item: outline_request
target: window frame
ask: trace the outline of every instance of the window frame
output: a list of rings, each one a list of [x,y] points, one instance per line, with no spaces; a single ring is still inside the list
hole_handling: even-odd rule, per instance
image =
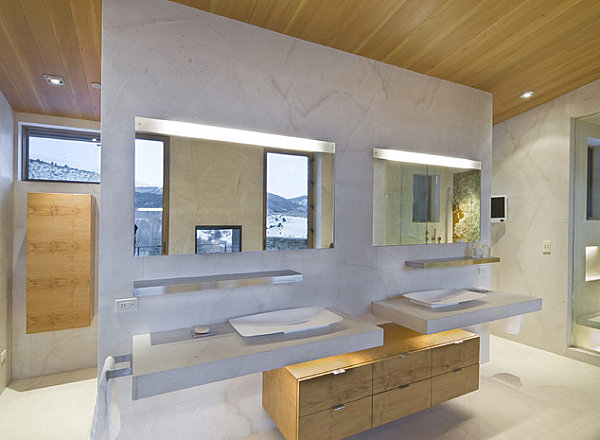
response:
[[[168,255],[169,237],[169,204],[170,154],[170,137],[156,134],[144,133],[136,133],[134,143],[137,139],[163,142],[163,205],[161,251],[161,256]],[[134,184],[134,200],[135,198],[135,182]],[[135,160],[135,146],[134,148],[134,162]],[[135,208],[135,199],[134,201],[134,210]],[[134,217],[134,225],[135,223],[135,215]],[[135,254],[135,247],[134,249],[134,256]]]
[[[262,223],[263,235],[263,251],[267,251],[266,244],[267,239],[266,235],[267,209],[267,153],[283,154],[306,157],[308,158],[308,188],[308,201],[307,238],[308,244],[307,249],[314,249],[314,228],[315,220],[314,199],[315,195],[314,168],[314,154],[311,152],[292,150],[269,148],[263,148],[263,219]]]
[[[33,125],[22,125],[22,140],[21,181],[37,182],[58,183],[93,184],[97,185],[101,183],[101,168],[99,174],[100,178],[100,182],[65,180],[34,179],[29,177],[29,139],[32,135],[46,138],[89,142],[93,142],[101,144],[101,137],[99,132],[91,131],[87,131],[65,128],[58,128]],[[94,137],[98,141],[93,141]]]

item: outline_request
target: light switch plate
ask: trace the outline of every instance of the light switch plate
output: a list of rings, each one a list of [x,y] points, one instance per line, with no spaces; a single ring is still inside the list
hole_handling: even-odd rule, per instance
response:
[[[552,242],[548,240],[544,240],[546,241],[543,241],[543,254],[551,254],[551,244]]]
[[[138,298],[126,298],[124,299],[116,299],[115,302],[115,312],[137,311],[138,307]]]

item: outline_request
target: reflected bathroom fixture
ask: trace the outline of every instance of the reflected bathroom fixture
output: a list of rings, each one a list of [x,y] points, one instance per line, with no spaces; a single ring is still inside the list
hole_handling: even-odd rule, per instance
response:
[[[184,122],[135,117],[135,195],[134,256],[189,254],[225,254],[251,251],[317,249],[334,247],[334,162],[335,144],[331,142]]]
[[[434,244],[478,241],[480,236],[480,208],[481,162],[467,159],[388,149],[375,148],[373,152],[374,162],[373,207],[373,246],[420,244]]]

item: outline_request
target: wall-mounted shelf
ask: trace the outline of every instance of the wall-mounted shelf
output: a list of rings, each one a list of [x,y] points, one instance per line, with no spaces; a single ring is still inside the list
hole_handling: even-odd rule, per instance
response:
[[[489,256],[491,257],[456,257],[433,259],[407,260],[405,261],[405,265],[409,267],[426,269],[427,268],[438,268],[471,265],[494,263],[501,261],[499,257]]]
[[[290,270],[279,270],[277,271],[270,271],[243,273],[226,274],[192,277],[188,277],[148,280],[134,281],[134,296],[138,297],[204,290],[221,289],[241,287],[245,287],[299,282],[303,281],[303,274]]]
[[[580,317],[576,319],[577,324],[593,328],[600,329],[600,311],[595,313],[583,316]]]

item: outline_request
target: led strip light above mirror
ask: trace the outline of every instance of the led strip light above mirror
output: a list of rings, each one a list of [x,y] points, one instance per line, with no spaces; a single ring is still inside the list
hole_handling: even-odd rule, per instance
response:
[[[156,133],[171,136],[187,137],[265,147],[295,151],[330,153],[335,153],[335,143],[324,141],[244,130],[205,125],[194,123],[139,117],[135,117],[136,132]]]
[[[412,152],[397,150],[377,148],[374,148],[373,153],[373,157],[376,159],[419,164],[447,167],[453,168],[472,169],[481,170],[481,162],[472,160],[453,157]]]

